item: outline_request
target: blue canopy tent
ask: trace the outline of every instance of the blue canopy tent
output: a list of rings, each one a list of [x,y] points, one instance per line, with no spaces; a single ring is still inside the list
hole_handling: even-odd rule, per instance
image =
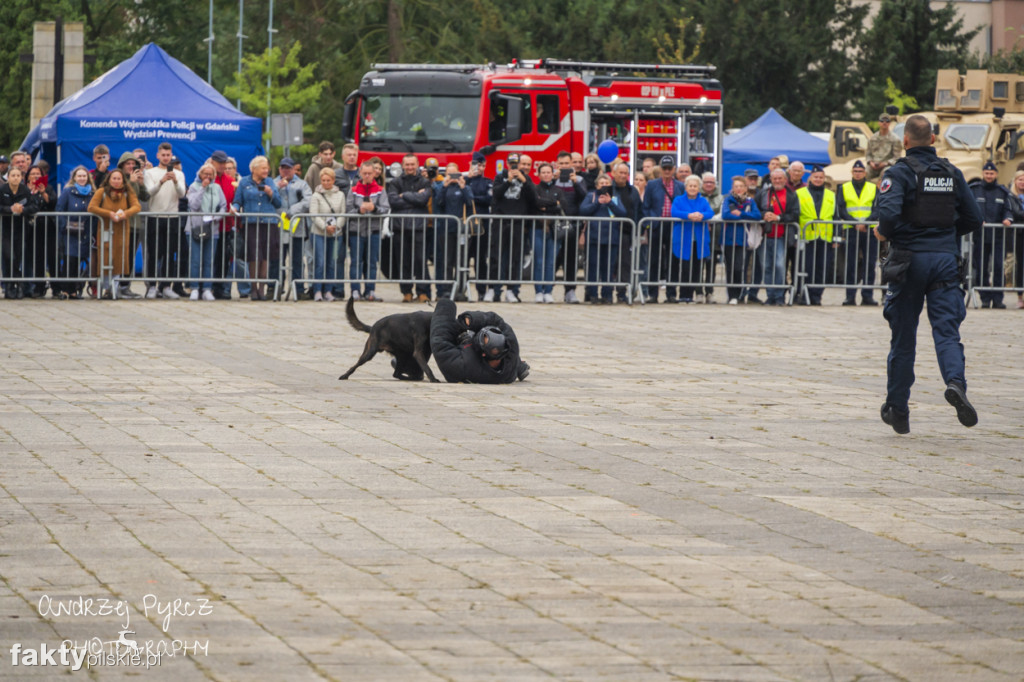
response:
[[[20,149],[44,157],[56,171],[55,182],[67,183],[71,169],[80,164],[93,169],[92,149],[101,142],[110,148],[113,166],[123,152],[143,148],[150,160],[155,161],[157,146],[164,141],[171,143],[175,153],[181,160],[187,183],[191,183],[200,165],[218,148],[237,160],[240,173],[246,174],[251,158],[264,153],[261,143],[262,123],[260,119],[244,115],[210,85],[155,44],[150,43],[81,90],[58,103],[25,138]]]
[[[773,108],[769,108],[763,115],[739,131],[724,138],[723,146],[723,192],[729,191],[729,178],[736,175],[742,175],[747,168],[754,168],[762,175],[767,172],[767,163],[772,157],[784,154],[788,156],[790,161],[802,161],[809,171],[813,164],[829,165],[830,161],[827,141],[818,138],[793,125]]]

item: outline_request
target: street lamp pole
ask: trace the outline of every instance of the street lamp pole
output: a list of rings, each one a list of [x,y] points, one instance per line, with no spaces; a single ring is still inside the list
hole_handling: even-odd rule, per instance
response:
[[[238,39],[238,64],[237,71],[239,78],[239,82],[241,81],[242,65],[242,42],[246,37],[243,33],[244,0],[239,0],[239,24],[238,31],[236,35]],[[236,100],[236,107],[240,109],[241,107],[241,102],[240,98]]]
[[[268,65],[267,88],[267,110],[266,121],[267,131],[270,131],[271,125],[271,99],[272,73],[274,66],[270,61],[272,54],[273,35],[276,31],[273,27],[273,0],[269,0],[268,42]]]
[[[208,36],[205,40],[208,44],[208,71],[207,80],[212,86],[212,48],[214,39],[213,24],[213,17],[214,7],[213,0],[210,0],[209,5],[209,27]]]

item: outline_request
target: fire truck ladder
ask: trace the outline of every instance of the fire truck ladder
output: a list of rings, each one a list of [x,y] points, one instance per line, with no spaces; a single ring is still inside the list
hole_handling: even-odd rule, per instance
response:
[[[706,78],[713,77],[716,67],[712,65],[676,65],[633,63],[599,62],[573,61],[549,59],[545,58],[534,60],[516,60],[512,63],[524,68],[545,69],[553,71],[569,71],[581,73],[587,72],[594,73],[609,73],[618,72],[624,75],[641,72],[650,76],[665,76],[675,78]]]
[[[495,64],[416,64],[394,63],[376,63],[371,65],[371,69],[379,72],[384,71],[443,71],[469,73],[471,72],[495,68]]]

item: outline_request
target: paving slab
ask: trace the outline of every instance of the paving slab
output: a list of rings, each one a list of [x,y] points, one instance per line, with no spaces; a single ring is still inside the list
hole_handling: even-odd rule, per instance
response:
[[[963,327],[970,394],[982,417],[977,428],[963,429],[943,397],[927,322],[921,326],[909,436],[898,436],[877,417],[884,393],[888,329],[878,309],[841,307],[830,300],[821,308],[706,305],[621,306],[490,304],[514,326],[532,371],[526,382],[500,387],[396,381],[386,355],[374,359],[343,383],[336,377],[358,357],[366,336],[347,326],[342,303],[0,300],[0,679],[64,679],[70,665],[28,666],[41,649],[67,641],[88,652],[86,673],[96,680],[623,680],[1012,682],[1024,679],[1024,311],[971,310]],[[356,308],[364,321],[421,308],[419,304],[365,303]]]

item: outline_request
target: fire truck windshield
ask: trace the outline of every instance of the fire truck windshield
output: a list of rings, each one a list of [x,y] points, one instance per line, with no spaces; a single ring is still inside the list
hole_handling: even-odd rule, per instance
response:
[[[363,107],[363,115],[360,123],[359,138],[361,147],[368,151],[462,152],[472,151],[479,115],[480,99],[476,96],[405,94],[367,95]]]

